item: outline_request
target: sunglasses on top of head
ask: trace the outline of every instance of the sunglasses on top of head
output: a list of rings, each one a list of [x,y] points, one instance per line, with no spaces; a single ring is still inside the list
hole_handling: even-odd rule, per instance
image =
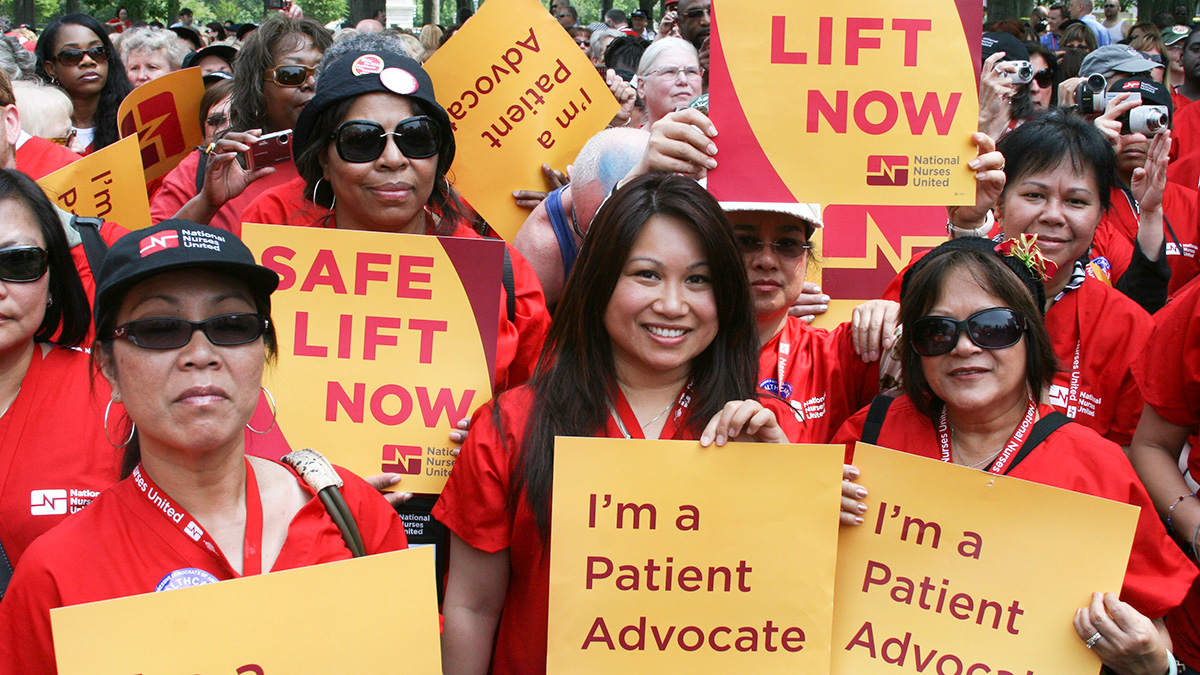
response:
[[[69,66],[76,66],[81,63],[85,55],[89,57],[97,64],[106,63],[110,57],[110,51],[105,45],[96,45],[85,50],[70,48],[61,50],[55,55],[55,59],[60,65]]]
[[[352,163],[365,163],[377,160],[384,152],[389,136],[393,138],[400,151],[409,159],[422,159],[438,154],[439,147],[437,130],[432,119],[426,116],[414,116],[401,121],[393,131],[385,131],[381,124],[367,120],[352,120],[342,123],[333,134],[338,155],[344,161]]]
[[[0,281],[24,283],[36,281],[44,275],[48,267],[48,255],[45,249],[35,246],[17,246],[0,249]]]
[[[915,321],[909,333],[912,348],[920,356],[928,357],[944,355],[954,350],[961,334],[965,332],[972,343],[983,349],[996,350],[1011,347],[1019,342],[1026,329],[1026,320],[1010,308],[989,308],[975,313],[960,322],[947,317],[933,316],[924,317]]]
[[[201,330],[211,344],[219,346],[233,346],[250,343],[261,337],[268,328],[269,320],[260,314],[252,313],[236,313],[212,317],[204,321],[195,322],[180,318],[148,318],[125,323],[115,329],[110,337],[127,339],[140,348],[157,350],[176,349],[188,344],[196,330]]]
[[[265,71],[264,80],[273,82],[277,85],[285,87],[300,87],[307,81],[310,76],[315,76],[317,68],[298,64],[279,65]]]

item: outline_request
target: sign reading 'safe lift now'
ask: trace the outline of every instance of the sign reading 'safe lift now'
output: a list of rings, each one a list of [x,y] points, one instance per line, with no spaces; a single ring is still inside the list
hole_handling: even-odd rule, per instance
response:
[[[396,489],[418,493],[440,493],[453,464],[449,431],[492,396],[504,243],[492,240],[246,224],[242,238],[262,264],[280,273],[280,287],[272,297],[279,349],[278,364],[264,377],[277,402],[277,423],[291,448],[314,448],[335,462],[364,477],[390,471],[404,475]]]
[[[708,188],[720,199],[742,201],[946,205],[974,203],[974,174],[965,164],[976,153],[969,137],[977,126],[981,6],[978,0],[862,0],[848,4],[803,0],[781,3],[748,3],[715,0],[710,81],[711,117],[719,131],[719,167],[710,173]]]

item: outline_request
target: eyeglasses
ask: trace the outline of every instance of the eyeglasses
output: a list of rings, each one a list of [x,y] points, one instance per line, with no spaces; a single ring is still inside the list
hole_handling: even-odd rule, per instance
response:
[[[692,20],[698,20],[707,15],[711,16],[711,6],[706,8],[693,8],[684,13],[684,16]]]
[[[438,134],[432,119],[426,116],[417,116],[403,120],[396,126],[395,131],[385,131],[382,125],[372,121],[362,120],[353,120],[342,123],[333,135],[339,157],[344,161],[352,163],[363,163],[375,161],[383,154],[389,136],[393,137],[397,147],[407,158],[418,159],[430,157],[437,154],[439,149]]]
[[[582,46],[582,47],[586,47],[590,45],[590,42],[587,40],[575,40],[576,44]]]
[[[698,79],[702,77],[704,70],[698,66],[688,66],[683,68],[673,67],[668,67],[652,70],[646,73],[646,77],[660,75],[669,80],[676,80],[681,72],[689,79]]]
[[[54,144],[62,146],[68,146],[76,136],[77,132],[76,128],[71,128],[68,132],[66,136],[63,137],[47,138],[47,140]]]
[[[229,118],[227,114],[218,112],[220,113],[213,113],[206,118],[206,122],[208,126],[217,127],[221,127],[225,125]]]
[[[748,256],[757,254],[766,245],[771,247],[777,255],[783,258],[797,258],[802,256],[812,247],[808,243],[799,239],[788,237],[781,238],[773,242],[765,242],[752,235],[744,234],[738,234],[736,238],[743,254]]]
[[[276,66],[264,72],[264,80],[271,81],[280,86],[287,87],[300,87],[311,77],[316,75],[316,68],[298,64]]]
[[[85,55],[98,64],[107,62],[110,57],[110,51],[105,45],[97,45],[86,50],[74,49],[64,49],[57,53],[55,57],[56,61],[61,65],[68,66],[76,66],[81,63]]]
[[[0,249],[0,280],[10,282],[32,282],[41,278],[46,272],[48,265],[46,249],[34,246],[19,246]]]
[[[931,357],[947,354],[955,348],[962,333],[966,332],[972,343],[981,348],[995,350],[1011,347],[1019,342],[1027,326],[1025,319],[1009,308],[989,308],[972,314],[963,321],[956,321],[948,317],[928,316],[915,321],[910,332],[910,340],[913,350],[920,356]]]
[[[260,314],[244,313],[215,316],[199,323],[179,318],[150,318],[128,322],[116,328],[112,334],[112,338],[124,338],[141,348],[158,350],[175,349],[187,345],[196,330],[201,330],[211,344],[219,346],[234,346],[253,342],[263,335],[269,324],[269,320]]]
[[[1033,76],[1033,79],[1041,89],[1049,88],[1053,82],[1053,73],[1048,67],[1037,71]]]

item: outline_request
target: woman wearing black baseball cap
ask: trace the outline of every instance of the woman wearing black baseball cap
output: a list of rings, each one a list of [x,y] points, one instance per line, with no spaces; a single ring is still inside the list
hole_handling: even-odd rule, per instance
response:
[[[475,238],[482,236],[467,208],[461,203],[446,176],[455,156],[455,143],[448,113],[437,103],[430,77],[414,59],[387,49],[334,53],[322,66],[315,94],[301,113],[295,127],[293,152],[297,169],[305,183],[303,195],[315,219],[299,224],[332,228]],[[514,248],[507,248],[513,269],[515,302],[509,309],[508,288],[503,289],[496,375],[497,392],[524,382],[532,371],[550,322],[539,281],[532,269]],[[264,211],[248,222],[287,222]]]
[[[246,454],[245,432],[259,401],[263,369],[275,350],[269,298],[279,283],[276,273],[257,264],[243,243],[228,232],[182,220],[170,220],[122,237],[107,254],[96,290],[94,358],[117,400],[123,403],[130,422],[122,431],[124,480],[101,493],[87,508],[31,545],[0,609],[0,672],[50,675],[56,671],[48,610],[52,608],[207,583],[405,548],[407,543],[402,521],[377,491],[349,472],[337,470],[343,504],[332,493],[319,495],[289,466]],[[344,535],[330,511],[351,515],[359,537]],[[254,420],[253,432],[265,433],[275,422]]]

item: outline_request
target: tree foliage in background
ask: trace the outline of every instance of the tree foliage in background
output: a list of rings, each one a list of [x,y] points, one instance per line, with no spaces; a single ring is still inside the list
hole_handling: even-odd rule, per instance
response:
[[[579,19],[581,26],[603,21],[603,13],[609,9],[615,8],[625,11],[627,15],[641,6],[656,8],[653,14],[653,18],[656,22],[661,17],[660,2],[647,3],[636,0],[572,0],[572,4],[579,14]],[[455,24],[458,8],[458,0],[440,0],[440,16],[435,15],[433,19],[435,23],[444,26]],[[417,0],[418,4],[417,17],[421,16],[422,0]],[[549,8],[549,0],[542,0],[543,5]]]

